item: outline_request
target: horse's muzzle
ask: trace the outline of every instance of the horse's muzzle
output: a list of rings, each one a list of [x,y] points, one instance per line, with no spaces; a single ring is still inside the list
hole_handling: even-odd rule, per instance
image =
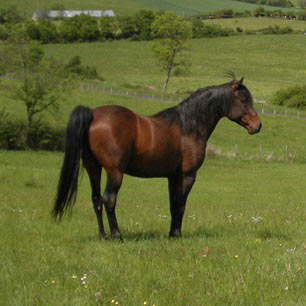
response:
[[[247,126],[246,128],[247,128],[249,134],[252,135],[260,132],[260,131],[262,127],[262,123],[260,123],[258,127]]]

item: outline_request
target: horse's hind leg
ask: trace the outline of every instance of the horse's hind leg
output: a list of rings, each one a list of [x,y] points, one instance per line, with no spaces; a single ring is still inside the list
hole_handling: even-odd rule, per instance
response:
[[[85,155],[87,156],[83,156],[83,164],[89,176],[92,190],[92,201],[96,215],[98,223],[99,231],[99,235],[100,239],[105,239],[106,235],[104,227],[102,215],[103,203],[101,195],[101,176],[102,168],[101,166],[95,158],[89,153]]]
[[[102,198],[104,203],[107,215],[111,233],[112,238],[117,238],[122,239],[121,234],[116,217],[115,210],[117,198],[117,195],[121,186],[123,175],[123,173],[118,170],[109,170],[111,171],[107,171],[107,181],[105,191]]]

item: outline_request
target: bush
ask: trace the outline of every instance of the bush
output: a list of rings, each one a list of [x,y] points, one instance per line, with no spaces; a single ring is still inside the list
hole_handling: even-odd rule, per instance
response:
[[[295,86],[283,89],[280,90],[276,92],[272,100],[273,103],[275,104],[299,109],[304,110],[306,109],[306,85],[301,85],[303,86]]]
[[[99,39],[100,31],[99,33],[98,23],[96,19],[96,18],[90,16],[84,15],[82,15],[78,16],[78,17],[80,25],[79,33],[81,42],[82,41],[96,41]]]
[[[221,26],[211,24],[213,25],[204,25],[204,27],[202,33],[202,37],[211,37],[209,38],[216,37],[224,37],[232,35],[235,35],[235,33],[233,29],[227,28],[222,28]]]
[[[65,65],[64,70],[65,77],[71,76],[70,75],[79,77],[82,79],[94,79],[101,80],[102,82],[103,79],[97,72],[96,68],[82,65],[80,56],[74,56],[68,61],[69,62]]]
[[[61,23],[59,27],[59,35],[63,42],[74,42],[78,40],[79,40],[79,27],[77,24],[75,17],[74,17],[70,19],[64,19]]]
[[[9,36],[9,32],[7,28],[8,27],[3,26],[5,25],[0,25],[0,40],[7,40]]]
[[[47,124],[40,121],[34,122],[31,128],[29,130],[25,122],[19,121],[13,121],[9,119],[8,115],[3,108],[0,112],[0,149],[9,150],[22,150],[29,149],[39,150],[62,151],[64,148],[64,130],[55,129],[51,127]]]
[[[41,21],[40,21],[38,25],[39,37],[39,39],[41,42],[47,44],[45,43],[56,42],[58,39],[58,35],[59,37],[55,24],[50,21],[46,19]]]
[[[294,31],[291,27],[287,26],[283,28],[281,28],[277,26],[270,26],[267,28],[265,28],[258,31],[264,34],[289,34],[294,32]]]
[[[40,39],[40,35],[39,31],[38,24],[31,22],[27,22],[25,25],[25,31],[28,36],[31,40],[35,40],[39,41]]]
[[[8,118],[8,114],[6,112],[3,108],[0,112],[0,149],[13,150],[18,150],[25,149],[26,147],[26,142],[27,136],[26,129],[26,125],[20,121],[17,121],[13,122]]]
[[[23,21],[24,19],[21,14],[17,7],[15,5],[11,5],[6,9],[0,8],[0,23],[19,23]]]
[[[199,38],[203,37],[204,28],[204,24],[202,20],[198,19],[194,19],[193,21],[192,19],[192,37],[195,38]]]
[[[134,20],[136,27],[136,32],[139,38],[139,40],[150,40],[153,38],[152,35],[151,26],[155,18],[153,11],[149,10],[141,10],[135,14]]]
[[[107,16],[105,16],[100,18],[100,38],[108,40],[110,39],[114,39],[115,38],[115,34],[117,30],[118,26],[115,18]]]
[[[206,23],[201,20],[197,19],[193,19],[195,20],[192,20],[192,37],[195,38],[201,38],[208,37],[210,38],[223,36],[221,37],[235,35],[235,31],[233,29],[227,28],[223,28],[219,25],[213,24],[209,25],[205,24]]]
[[[28,137],[27,144],[29,148],[36,150],[60,151],[64,149],[64,130],[59,130],[55,129],[44,123],[37,121],[31,127],[28,132]]]
[[[135,17],[131,16],[122,16],[117,18],[118,24],[119,25],[118,38],[123,39],[131,38],[134,34],[138,34],[137,31],[137,27],[135,19]]]
[[[71,18],[65,19],[62,21],[59,27],[59,33],[61,38],[64,42],[87,41],[95,41],[99,39],[100,33],[98,26],[97,20],[93,17],[85,15],[81,15],[79,16],[75,16]]]
[[[302,20],[306,20],[306,10],[302,10],[298,12],[297,15],[297,19]]]
[[[39,21],[39,25],[32,22],[27,22],[25,25],[25,31],[31,40],[36,40],[46,44],[46,43],[55,42],[58,40],[58,33],[55,24],[50,21],[46,19]]]

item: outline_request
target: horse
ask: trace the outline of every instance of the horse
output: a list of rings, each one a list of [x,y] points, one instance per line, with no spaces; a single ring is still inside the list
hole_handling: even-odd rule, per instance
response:
[[[252,96],[242,80],[233,80],[225,84],[199,89],[176,106],[168,108],[150,116],[141,115],[121,106],[104,106],[93,109],[82,106],[76,107],[70,115],[66,130],[66,139],[65,152],[52,213],[54,218],[59,221],[67,210],[72,208],[76,200],[79,173],[81,161],[89,176],[92,191],[91,197],[98,224],[99,236],[102,240],[106,238],[102,215],[103,205],[105,208],[112,238],[122,239],[115,212],[117,196],[121,186],[124,174],[144,178],[162,177],[168,179],[171,220],[169,237],[180,237],[183,217],[188,195],[194,184],[198,170],[204,162],[207,142],[220,119],[225,117],[245,128],[249,134],[254,134],[259,132],[262,126],[260,118],[254,109]],[[107,179],[105,190],[101,197],[101,179],[102,167],[106,171]]]

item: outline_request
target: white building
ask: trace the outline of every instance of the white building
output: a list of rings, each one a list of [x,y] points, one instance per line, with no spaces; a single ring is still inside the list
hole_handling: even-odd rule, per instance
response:
[[[82,15],[82,14],[97,18],[99,18],[104,16],[115,17],[113,10],[104,10],[106,11],[98,10],[52,10],[48,12],[35,11],[32,18],[32,21],[37,21],[40,19],[46,19],[67,18],[71,18],[75,16]]]

